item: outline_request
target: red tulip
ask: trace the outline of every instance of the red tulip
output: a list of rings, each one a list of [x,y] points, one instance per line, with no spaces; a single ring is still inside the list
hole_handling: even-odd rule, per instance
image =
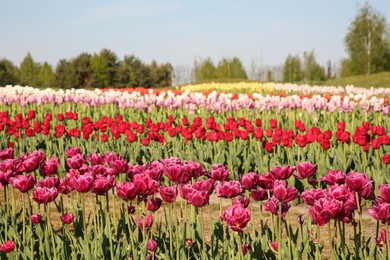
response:
[[[42,203],[46,204],[55,200],[57,197],[59,193],[57,189],[58,188],[52,187],[53,188],[43,187],[36,187],[33,192],[32,196],[33,200],[39,204],[43,204]]]
[[[69,214],[63,214],[60,218],[62,223],[67,225],[73,223],[74,219],[74,215],[71,213]]]
[[[34,187],[35,183],[35,179],[32,175],[28,174],[29,175],[18,175],[15,177],[11,177],[9,181],[9,184],[13,187],[17,189],[23,193],[25,193]]]
[[[296,168],[295,167],[287,166],[283,167],[278,165],[270,169],[270,173],[275,177],[275,179],[281,180],[285,180],[289,178],[292,175]]]
[[[13,251],[14,251],[15,247],[15,243],[11,240],[7,240],[9,241],[4,242],[6,243],[0,244],[0,251],[5,252],[3,253],[7,253]]]
[[[136,197],[138,193],[138,189],[137,188],[133,182],[123,182],[125,183],[117,184],[116,187],[117,195],[123,199],[127,201],[130,200],[134,200]]]
[[[177,194],[177,187],[175,186],[161,186],[160,189],[160,194],[162,199],[167,202],[174,202],[176,200]]]
[[[31,222],[34,224],[38,224],[40,223],[42,219],[42,215],[38,213],[36,214],[31,215]]]
[[[224,221],[229,225],[231,229],[238,232],[242,232],[243,230],[242,229],[246,227],[247,223],[250,221],[250,217],[251,217],[249,208],[245,208],[240,204],[235,204],[223,210],[221,218]]]
[[[390,154],[384,154],[382,158],[383,163],[386,164],[390,164]]]

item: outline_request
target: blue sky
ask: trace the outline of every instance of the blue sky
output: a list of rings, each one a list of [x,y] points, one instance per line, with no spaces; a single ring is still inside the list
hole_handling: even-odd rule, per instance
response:
[[[213,0],[181,1],[177,0],[135,1],[70,0],[66,1],[40,0],[38,1],[0,0],[0,58],[8,58],[18,66],[29,51],[36,62],[46,61],[55,66],[61,58],[73,58],[83,52],[93,53],[98,52],[103,48],[107,48],[115,52],[120,60],[126,55],[134,54],[148,64],[154,59],[158,62],[169,62],[175,66],[179,65],[192,66],[194,59],[210,57],[217,63],[221,58],[238,56],[248,68],[253,60],[260,65],[281,65],[289,54],[300,55],[305,51],[314,50],[318,62],[324,66],[329,59],[336,63],[346,56],[343,40],[350,24],[365,1],[351,0],[275,0],[271,1],[261,0],[234,1],[230,0]],[[388,24],[390,23],[390,0],[370,0],[370,4],[385,17]]]

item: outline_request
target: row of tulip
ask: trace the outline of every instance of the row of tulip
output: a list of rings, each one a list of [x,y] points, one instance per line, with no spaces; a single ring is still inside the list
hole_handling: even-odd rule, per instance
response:
[[[317,110],[333,112],[333,111],[350,112],[357,110],[378,111],[385,115],[390,112],[389,98],[380,98],[376,96],[368,97],[360,95],[351,98],[347,96],[333,95],[329,97],[324,97],[318,94],[308,97],[296,95],[283,96],[279,95],[264,95],[260,93],[246,94],[219,93],[214,91],[206,95],[202,93],[186,91],[182,93],[175,93],[170,90],[166,91],[162,91],[156,94],[151,89],[148,95],[138,91],[126,92],[112,90],[103,92],[100,90],[91,91],[85,90],[64,90],[55,91],[50,89],[44,90],[40,90],[28,87],[12,86],[7,86],[0,89],[0,105],[9,105],[15,102],[21,106],[35,103],[39,105],[44,104],[53,104],[57,105],[70,102],[87,106],[99,106],[107,104],[113,104],[121,108],[130,108],[144,110],[149,112],[155,108],[172,109],[182,108],[194,112],[202,108],[220,113],[235,110],[247,109],[261,111],[273,109],[279,110],[294,109],[300,109],[313,113]]]
[[[0,188],[4,190],[0,215],[1,250],[3,255],[21,259],[45,258],[56,259],[84,258],[89,259],[105,258],[118,259],[128,258],[141,259],[168,258],[215,259],[219,257],[232,259],[275,258],[287,257],[291,259],[312,258],[320,259],[324,251],[332,260],[338,255],[344,258],[385,258],[389,251],[389,243],[387,226],[390,221],[390,184],[375,185],[365,173],[355,172],[347,174],[339,170],[328,170],[326,175],[321,177],[321,182],[314,181],[318,166],[307,162],[299,163],[295,166],[274,166],[266,173],[260,174],[253,172],[242,174],[239,180],[232,180],[230,170],[224,165],[214,164],[209,171],[196,161],[183,161],[177,158],[168,158],[141,165],[131,165],[118,154],[109,151],[105,154],[84,154],[80,148],[73,147],[65,151],[67,174],[62,180],[55,175],[60,166],[58,158],[48,157],[41,150],[15,157],[13,148],[8,148],[0,151]],[[300,217],[297,223],[292,223],[288,214],[291,208],[298,207],[294,202],[297,198],[309,206],[307,213],[311,220]],[[219,215],[213,217],[212,203],[214,196],[219,197]],[[367,207],[372,219],[363,220],[363,210]],[[297,182],[296,187],[287,185],[293,177]],[[254,214],[260,214],[260,223],[255,223]],[[320,236],[326,232],[328,236],[327,240]],[[204,220],[207,209],[209,218]],[[327,224],[327,231],[320,228]],[[349,234],[347,230],[353,230],[354,234]],[[92,206],[86,207],[88,200]],[[49,206],[54,203],[57,209]],[[370,228],[375,222],[377,227]],[[16,203],[18,197],[22,203]],[[92,202],[93,195],[97,202]]]

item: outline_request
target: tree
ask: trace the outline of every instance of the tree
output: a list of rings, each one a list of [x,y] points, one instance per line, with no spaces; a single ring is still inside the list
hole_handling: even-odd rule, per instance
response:
[[[52,67],[46,62],[45,61],[40,70],[38,74],[38,78],[39,86],[44,88],[48,88],[52,87],[55,75],[54,74]]]
[[[75,78],[75,88],[84,88],[89,86],[91,79],[92,74],[91,59],[91,55],[87,53],[82,53],[75,58],[71,60],[72,71]]]
[[[115,87],[117,82],[116,75],[118,71],[119,63],[117,57],[115,53],[107,49],[103,49],[99,54],[94,54],[91,60],[92,73],[90,86],[96,88],[102,88]]]
[[[283,69],[283,82],[296,82],[301,81],[302,77],[301,74],[301,61],[298,55],[294,56],[288,55],[288,56],[285,61]]]
[[[137,57],[133,55],[128,56],[126,55],[123,61],[120,63],[118,71],[118,87],[148,87],[152,85],[150,75],[150,71],[148,67]]]
[[[348,56],[348,58],[342,61],[342,76],[365,74],[378,73],[378,72],[390,70],[390,43],[388,35],[387,26],[385,19],[381,14],[376,11],[367,3],[360,9],[358,14],[352,22],[344,39]]]
[[[78,82],[76,77],[75,76],[75,70],[73,64],[72,66],[72,62],[65,59],[61,59],[58,63],[56,69],[54,80],[54,87],[67,89],[71,88],[75,88],[78,86]]]
[[[235,57],[232,59],[223,58],[219,63],[217,68],[217,72],[218,78],[223,79],[242,79],[246,80],[248,78],[242,63],[239,58]]]
[[[212,60],[209,57],[203,60],[199,59],[194,61],[194,70],[193,68],[194,81],[197,83],[208,81],[217,78],[217,73],[216,68]]]
[[[321,81],[325,80],[325,69],[318,64],[315,58],[314,51],[310,51],[312,52],[304,52],[304,67],[303,72],[304,80],[309,82],[316,81]]]
[[[17,67],[9,60],[5,59],[1,59],[3,60],[0,60],[0,86],[4,86],[9,84],[14,85],[19,84],[20,81],[19,76],[19,71]]]
[[[30,53],[29,52],[23,60],[20,66],[20,70],[21,84],[26,85],[34,86],[35,87],[39,87],[39,83],[38,74],[40,70],[40,64],[35,62],[34,61]]]

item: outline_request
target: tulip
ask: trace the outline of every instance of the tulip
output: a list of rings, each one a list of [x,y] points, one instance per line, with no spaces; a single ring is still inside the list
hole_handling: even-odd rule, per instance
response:
[[[151,239],[147,242],[147,249],[152,252],[155,252],[157,249],[157,242],[155,240]]]
[[[40,158],[37,156],[33,156],[31,155],[26,158],[26,159],[22,161],[23,168],[26,173],[30,173],[38,169],[39,167],[40,162]]]
[[[191,175],[189,172],[183,171],[183,169],[182,165],[178,164],[174,164],[172,165],[165,165],[164,168],[164,172],[167,177],[173,182],[178,183],[187,183],[191,179]]]
[[[296,168],[295,167],[287,166],[283,167],[278,165],[270,169],[270,173],[275,177],[275,179],[281,180],[285,180],[289,178],[292,175]]]
[[[189,193],[193,192],[193,190],[197,190],[192,186],[194,185],[188,184],[182,184],[179,189],[180,195],[182,198],[187,200],[188,198]]]
[[[262,201],[268,199],[268,192],[267,190],[260,187],[256,188],[258,189],[254,189],[250,191],[251,198],[256,201]]]
[[[278,215],[279,213],[279,207],[280,203],[278,199],[274,197],[271,197],[270,199],[266,201],[263,205],[263,209],[266,211],[268,211],[275,215]],[[285,217],[290,207],[287,202],[283,202],[281,203],[282,209],[282,217]]]
[[[136,197],[138,193],[138,189],[137,188],[134,184],[133,182],[123,182],[125,183],[117,184],[116,187],[117,195],[123,199],[127,201],[130,200],[134,200]]]
[[[136,210],[135,206],[130,205],[127,207],[128,213],[129,214],[134,214]]]
[[[255,189],[259,180],[259,176],[258,174],[254,172],[250,172],[242,176],[240,180],[243,188],[248,190]]]
[[[148,200],[147,206],[147,210],[152,211],[150,212],[154,212],[157,211],[160,207],[162,203],[162,199],[158,198],[152,198]]]
[[[250,202],[250,199],[247,197],[245,196],[243,196],[239,198],[232,198],[232,204],[241,204],[245,207],[243,208],[247,208]]]
[[[377,238],[375,238],[375,242],[378,247],[382,248],[386,245],[387,241],[387,233],[386,229],[381,229],[380,234],[381,235]]]
[[[384,154],[382,158],[383,163],[386,164],[390,164],[390,154]]]
[[[50,176],[54,174],[57,170],[59,166],[59,159],[55,157],[51,157],[53,158],[50,158],[45,162],[41,165],[40,169],[40,173],[45,176]]]
[[[60,181],[58,177],[56,176],[54,177],[46,177],[45,179],[41,180],[38,181],[36,185],[38,187],[44,187],[51,188],[53,187],[58,188]]]
[[[346,202],[351,195],[351,193],[345,185],[332,185],[334,186],[330,186],[327,191],[328,191],[328,195],[333,198],[342,202]],[[353,196],[355,195],[353,194],[352,194]]]
[[[264,189],[271,189],[273,187],[273,183],[275,179],[275,177],[270,173],[266,173],[268,174],[261,174],[259,177],[259,179],[257,185]]]
[[[12,148],[6,148],[0,151],[0,160],[4,160],[2,161],[9,159],[13,159],[14,157],[14,149]]]
[[[66,162],[69,167],[69,168],[74,169],[79,169],[85,162],[85,161],[82,154],[75,154],[75,155],[67,159]]]
[[[5,252],[3,253],[8,253],[12,251],[14,251],[15,247],[15,245],[14,241],[10,240],[6,241],[5,243],[1,244],[0,245],[0,251]]]
[[[207,205],[209,202],[209,194],[207,191],[203,191],[197,190],[193,189],[195,190],[191,190],[191,191],[187,196],[188,203],[194,206],[195,207],[201,207]]]
[[[271,244],[272,248],[276,251],[278,252],[278,243],[276,241],[272,241]]]
[[[115,177],[111,175],[105,176],[100,175],[100,176],[95,179],[93,183],[91,188],[91,192],[98,195],[103,195],[115,185]]]
[[[315,223],[319,224],[321,226],[327,223],[330,219],[336,219],[341,210],[343,206],[342,202],[339,201],[334,199],[321,198],[315,202],[313,206],[309,208],[309,215]]]
[[[17,189],[23,193],[25,193],[33,188],[35,184],[35,179],[32,175],[28,174],[29,175],[18,175],[15,177],[10,178],[9,183],[11,186]]]
[[[78,154],[80,154],[81,156],[82,152],[81,149],[78,147],[73,147],[69,148],[66,152],[65,150],[65,154],[69,157],[72,157]]]
[[[383,222],[390,222],[390,204],[386,203],[374,203],[368,210],[368,212],[375,220]]]
[[[83,175],[79,175],[73,178],[73,182],[70,184],[74,186],[72,187],[79,192],[84,193],[89,192],[91,189],[93,184],[94,178],[92,175],[92,174],[87,173]]]
[[[31,215],[31,222],[34,224],[38,224],[40,223],[42,219],[42,215],[38,213],[36,214]]]
[[[251,246],[249,243],[247,244],[242,245],[242,251],[244,255],[249,251],[251,250]]]
[[[61,216],[60,217],[62,223],[68,225],[72,223],[73,223],[74,219],[74,215],[71,213],[69,214],[64,214]]]
[[[11,178],[15,176],[15,173],[12,171],[10,170],[6,170],[8,171],[0,171],[0,182],[3,186],[7,186],[8,185]]]
[[[373,197],[374,193],[374,188],[372,183],[369,179],[368,175],[362,173],[356,172],[354,173],[348,174],[346,178],[346,186],[352,190],[352,191],[356,192],[362,197],[366,199],[369,199]]]
[[[321,189],[308,189],[304,191],[303,191],[301,195],[301,197],[304,203],[305,203],[308,205],[313,206],[316,201],[321,198],[324,198],[325,196],[325,191]]]
[[[380,194],[377,196],[380,198],[385,202],[388,203],[390,203],[390,184],[381,184],[383,185],[379,185],[378,190],[379,188]]]
[[[273,192],[273,196],[279,200],[281,202],[288,202],[296,198],[298,193],[298,191],[295,187],[291,187],[287,188],[286,182],[282,181],[275,181],[274,183]]]
[[[139,228],[142,229],[145,227],[145,229],[149,229],[152,225],[153,223],[153,219],[152,215],[147,215],[143,218],[139,218],[138,223]]]
[[[213,164],[211,170],[209,174],[210,174],[211,178],[217,181],[218,181],[222,182],[227,180],[228,179],[230,174],[226,166],[224,165],[217,165]]]
[[[90,163],[92,165],[102,165],[104,162],[104,155],[96,153],[92,153],[92,154],[87,155],[87,159]]]
[[[214,189],[215,182],[214,179],[210,178],[206,180],[200,180],[194,183],[194,185],[193,185],[195,189],[205,191],[210,195],[211,195]]]
[[[250,220],[250,212],[249,208],[245,208],[240,204],[235,204],[225,209],[222,213],[221,220],[225,221],[230,227],[233,231],[242,232],[245,227]]]
[[[160,194],[162,199],[167,202],[174,202],[176,200],[177,194],[177,187],[175,186],[164,186],[160,187]]]
[[[241,184],[237,181],[232,180],[228,182],[222,182],[216,186],[216,192],[218,197],[229,198],[231,198],[236,196],[242,193],[242,188]]]
[[[308,178],[314,175],[318,168],[318,165],[313,165],[309,162],[303,162],[297,164],[297,174],[294,174],[295,177],[301,180],[301,179]]]
[[[133,181],[134,185],[137,187],[138,195],[143,195],[145,196],[157,194],[159,186],[158,182],[152,179],[149,175],[143,174],[136,174],[135,176],[134,174]]]
[[[46,187],[36,187],[33,192],[32,196],[33,200],[39,204],[43,204],[42,203],[46,204],[55,200],[57,197],[59,193],[57,189],[54,187],[50,188]]]
[[[327,175],[326,176],[322,176],[320,177],[322,181],[329,185],[334,185],[336,184],[340,185],[345,183],[346,175],[344,172],[336,170],[329,170]]]

